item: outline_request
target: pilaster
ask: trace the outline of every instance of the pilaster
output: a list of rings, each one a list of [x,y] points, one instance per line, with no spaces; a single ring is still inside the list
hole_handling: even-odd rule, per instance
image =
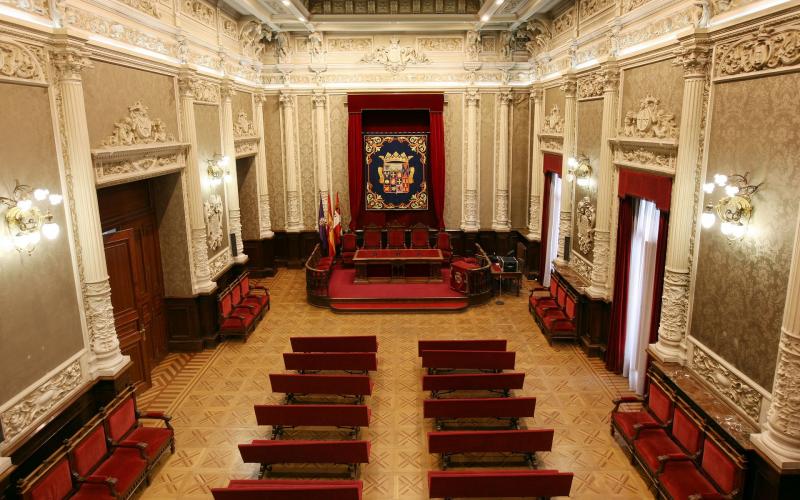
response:
[[[265,94],[255,94],[255,103],[254,120],[256,133],[259,139],[258,144],[258,152],[256,158],[258,201],[259,225],[259,234],[261,239],[268,239],[274,236],[271,226],[270,201],[268,183],[264,126],[264,122],[263,105],[265,101]]]
[[[509,125],[510,106],[513,100],[513,95],[509,88],[501,89],[499,97],[500,105],[497,143],[498,147],[495,175],[494,206],[494,218],[492,226],[492,230],[503,232],[510,231],[511,227],[509,215],[509,169],[510,165],[509,154],[509,142],[510,138]]]
[[[475,232],[479,231],[478,192],[478,132],[479,128],[478,119],[478,108],[480,96],[476,88],[468,88],[465,95],[466,113],[466,136],[464,140],[464,147],[466,151],[464,191],[463,212],[461,229],[466,232]]]
[[[541,131],[543,107],[543,99],[544,93],[541,88],[533,88],[530,93],[530,98],[533,102],[533,120],[530,134],[532,147],[529,160],[530,170],[530,190],[528,230],[527,239],[531,241],[539,241],[541,238],[541,212],[540,207],[544,176],[542,166],[542,160],[541,143],[538,135]]]
[[[280,103],[284,136],[284,156],[285,162],[287,215],[286,228],[287,232],[300,232],[303,228],[299,182],[300,178],[296,152],[295,119],[295,96],[289,93],[284,92],[280,93]]]
[[[327,200],[329,193],[329,185],[328,181],[330,177],[327,150],[327,144],[326,111],[327,96],[321,92],[316,92],[313,96],[313,105],[315,136],[314,142],[317,171],[317,180],[320,199],[322,200],[323,208],[326,214],[328,209]]]
[[[568,160],[576,155],[576,132],[577,104],[576,95],[577,87],[575,75],[566,75],[561,88],[565,95],[565,106],[562,163],[562,169],[563,175],[561,185],[561,197],[558,250],[558,263],[563,265],[565,261],[565,238],[571,236],[572,220],[573,191],[572,183],[567,180]]]
[[[236,243],[236,255],[233,262],[242,263],[247,261],[247,257],[244,253],[238,186],[234,132],[234,124],[232,106],[232,99],[235,94],[231,80],[225,80],[220,88],[222,111],[222,135],[223,153],[229,160],[229,170],[230,178],[225,184],[230,231],[235,235]]]

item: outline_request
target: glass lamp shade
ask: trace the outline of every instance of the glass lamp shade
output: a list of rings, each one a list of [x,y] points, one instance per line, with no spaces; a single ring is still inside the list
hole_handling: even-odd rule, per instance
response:
[[[710,212],[704,212],[701,217],[701,223],[703,227],[707,229],[713,227],[715,222],[716,218],[714,214]]]
[[[576,158],[572,157],[570,157],[567,162],[568,166],[574,168],[575,168],[578,166],[578,162]]]
[[[740,224],[731,224],[731,232],[730,236],[735,239],[740,239],[746,234],[747,230],[747,226]]]
[[[739,188],[736,186],[731,185],[727,185],[726,187],[725,185],[725,192],[727,196],[732,197],[730,196],[734,196],[739,193]]]
[[[41,230],[42,234],[45,238],[49,240],[53,240],[57,238],[60,232],[60,229],[57,223],[52,222],[48,222],[43,225]]]
[[[39,201],[45,200],[48,196],[49,194],[49,190],[41,188],[39,188],[34,190],[33,194],[35,199]]]
[[[715,184],[713,182],[709,183],[705,183],[703,184],[703,188],[704,192],[709,194],[713,193],[713,192],[715,188]]]
[[[714,177],[714,181],[717,185],[721,187],[726,185],[728,180],[727,176],[723,174],[715,174]]]
[[[48,198],[51,205],[58,205],[62,202],[63,198],[64,197],[60,194],[51,193]]]
[[[24,199],[17,202],[17,206],[20,210],[24,212],[29,211],[32,207],[32,201],[28,199]]]
[[[590,179],[587,177],[581,177],[577,179],[577,184],[582,187],[588,187],[590,184]]]

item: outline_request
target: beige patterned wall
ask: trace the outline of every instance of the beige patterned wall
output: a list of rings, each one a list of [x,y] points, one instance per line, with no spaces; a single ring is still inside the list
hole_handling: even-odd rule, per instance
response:
[[[512,132],[511,168],[510,187],[510,214],[512,227],[520,229],[527,226],[529,191],[529,182],[530,124],[532,119],[529,92],[514,93]]]
[[[258,204],[258,194],[257,175],[255,155],[236,159],[238,189],[243,240],[259,240],[260,234]]]
[[[480,229],[491,229],[493,216],[494,165],[495,159],[495,114],[497,93],[482,93],[480,100],[480,133],[479,198],[480,204],[479,209]]]
[[[729,174],[750,172],[751,182],[764,184],[752,198],[754,209],[750,235],[739,241],[730,242],[719,232],[719,222],[711,229],[703,230],[700,236],[691,330],[691,334],[769,391],[772,384],[785,299],[795,226],[798,212],[798,188],[800,181],[800,104],[787,96],[795,95],[800,84],[800,74],[791,74],[715,85],[707,176],[710,180],[717,173]],[[718,200],[717,194],[705,199],[706,203]]]
[[[63,231],[55,241],[43,240],[33,255],[0,251],[0,274],[2,281],[0,288],[0,381],[0,405],[54,369],[83,347],[82,325],[79,314],[80,309],[66,228],[67,216],[64,205],[53,208],[54,218]],[[48,93],[44,88],[0,83],[0,149],[3,153],[3,165],[0,169],[0,196],[11,197],[17,179],[23,184],[46,187],[52,191],[66,194],[66,189],[61,184]]]
[[[205,167],[208,160],[213,158],[215,154],[222,154],[221,138],[220,107],[215,105],[194,104],[198,145],[197,157],[201,170],[201,176],[205,178]],[[222,245],[218,248],[213,250],[209,247],[209,257],[215,256],[225,250],[229,245],[227,210],[224,208],[223,221],[223,232]],[[212,194],[218,194],[223,199],[223,207],[227,207],[225,191],[225,183],[215,186],[206,185],[203,189],[203,201],[207,202]],[[229,167],[233,169],[235,165],[232,158]]]
[[[331,154],[331,184],[330,188],[334,204],[337,191],[339,196],[343,227],[348,227],[351,219],[349,200],[348,167],[348,148],[347,139],[348,129],[347,96],[342,94],[329,96],[328,104],[329,108],[329,135]]]
[[[597,171],[599,167],[600,156],[603,103],[603,99],[580,101],[577,105],[577,151],[578,155],[582,154],[587,156],[593,169],[593,175],[594,185],[586,188],[574,184],[573,220],[572,251],[593,262],[593,251],[583,252],[579,249],[578,226],[577,220],[578,214],[577,208],[580,201],[588,197],[592,206],[596,209],[597,205]]]
[[[263,105],[266,160],[268,178],[272,226],[273,230],[284,230],[286,223],[284,189],[283,156],[282,149],[282,133],[280,116],[279,99],[278,95],[268,95]]]
[[[182,173],[176,173],[154,178],[150,181],[153,186],[159,237],[160,251],[162,263],[165,295],[169,297],[192,297],[191,272],[189,259],[188,224],[186,217],[186,207],[184,199],[185,183]]]
[[[240,111],[245,111],[248,120],[253,121],[253,98],[251,93],[242,91],[237,91],[232,100],[232,104],[233,120],[236,121]]]
[[[444,110],[445,158],[445,189],[444,212],[445,228],[450,229],[458,229],[461,223],[463,151],[463,106],[464,102],[462,93],[448,93],[446,97],[446,104]]]
[[[554,105],[558,105],[562,119],[565,115],[565,98],[564,93],[560,90],[559,86],[553,86],[555,87],[546,88],[544,94],[544,115],[548,117]]]
[[[674,114],[676,124],[680,124],[680,120],[683,92],[683,67],[674,65],[671,59],[623,70],[623,82],[621,100],[621,113],[623,118],[628,111],[639,111],[640,100],[649,95],[660,99],[662,108],[668,113]]]
[[[98,61],[93,61],[93,66],[85,71],[83,78],[84,94],[91,148],[101,147],[102,143],[113,131],[113,124],[128,116],[128,107],[140,100],[149,109],[149,116],[153,119],[161,119],[164,123],[168,134],[178,138],[177,111],[174,90],[174,82],[173,77]]]
[[[312,127],[313,120],[312,95],[297,96],[297,116],[298,134],[297,138],[299,150],[298,161],[300,172],[300,178],[303,218],[303,223],[307,231],[317,229],[319,204],[316,185],[316,167],[314,151],[314,135]]]

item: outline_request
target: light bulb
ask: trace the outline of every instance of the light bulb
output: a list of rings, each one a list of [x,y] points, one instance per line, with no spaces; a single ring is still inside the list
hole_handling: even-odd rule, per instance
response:
[[[732,224],[731,232],[731,236],[736,239],[739,239],[743,237],[747,231],[747,226],[740,224]]]
[[[708,229],[713,227],[716,218],[714,214],[710,212],[704,212],[701,217],[701,223],[704,228]]]
[[[502,5],[504,2],[504,0],[496,0],[496,5]]]
[[[732,185],[728,185],[725,187],[725,191],[727,195],[727,196],[731,197],[736,195],[739,191],[739,187]]]
[[[10,237],[6,236],[2,236],[1,238],[0,236],[0,251],[7,252],[9,251],[14,250],[14,243]]]
[[[298,16],[298,21],[303,22],[305,22],[305,18],[302,16]]]
[[[49,201],[51,205],[59,205],[63,200],[63,196],[60,194],[50,194],[49,197]]]
[[[488,22],[490,20],[490,16],[488,14],[484,14],[481,18],[481,21],[484,22]]]
[[[45,238],[49,240],[53,240],[57,238],[59,234],[60,229],[57,223],[53,222],[46,222],[42,227],[42,233]]]
[[[228,165],[229,163],[229,158],[226,154],[226,156],[222,156],[218,162],[218,164],[220,167],[224,167]]]
[[[728,180],[727,176],[723,174],[715,174],[714,177],[714,182],[719,186],[725,186]]]
[[[713,192],[715,188],[715,184],[712,182],[708,183],[703,183],[703,188],[704,192],[709,194],[713,193]]]
[[[574,175],[572,173],[568,173],[567,176],[567,180],[568,182],[572,182],[574,178]]]
[[[226,182],[230,182],[231,178],[232,178],[230,172],[226,171],[224,175],[223,176],[224,181]]]
[[[732,224],[728,222],[723,222],[720,227],[720,229],[723,235],[729,236],[731,235],[733,231]]]
[[[290,5],[290,1],[288,0],[282,0],[283,5],[288,6]]]
[[[24,200],[19,200],[17,203],[17,207],[22,211],[27,211],[31,209],[32,207],[32,201],[28,199],[22,199]]]
[[[38,231],[34,231],[36,232],[29,233],[28,237],[29,241],[30,244],[34,245],[39,243],[41,239],[41,233]]]
[[[577,179],[577,184],[582,187],[588,187],[590,183],[588,178],[583,178],[583,177]]]
[[[49,193],[49,190],[41,188],[38,188],[34,190],[33,194],[35,199],[39,201],[46,199]]]
[[[573,157],[569,157],[567,162],[569,167],[576,168],[578,165],[578,161]]]

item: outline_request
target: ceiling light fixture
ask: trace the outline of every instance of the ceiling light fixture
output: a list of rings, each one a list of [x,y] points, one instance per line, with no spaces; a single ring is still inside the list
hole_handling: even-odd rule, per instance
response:
[[[481,17],[481,21],[484,22],[484,23],[489,21],[490,20],[490,16],[488,14],[485,14]]]

